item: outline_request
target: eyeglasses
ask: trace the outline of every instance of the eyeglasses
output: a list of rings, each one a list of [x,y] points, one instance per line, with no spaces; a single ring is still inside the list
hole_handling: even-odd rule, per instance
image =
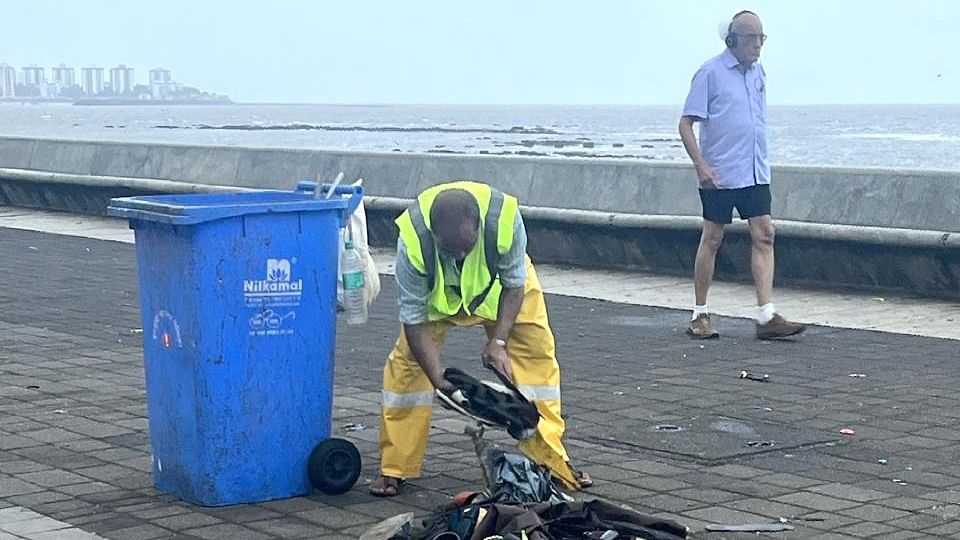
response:
[[[768,37],[766,34],[743,34],[735,33],[738,39],[744,39],[753,42],[759,41],[761,45],[765,43]]]

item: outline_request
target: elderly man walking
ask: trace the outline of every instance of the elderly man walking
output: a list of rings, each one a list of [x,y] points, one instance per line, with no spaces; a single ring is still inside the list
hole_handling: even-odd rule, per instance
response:
[[[714,338],[719,336],[711,321],[707,303],[708,290],[712,282],[716,255],[724,236],[724,226],[732,222],[732,212],[735,207],[740,217],[747,220],[752,241],[751,266],[757,299],[756,336],[760,339],[783,338],[801,333],[806,326],[785,320],[776,310],[772,301],[774,266],[774,228],[771,218],[770,172],[767,149],[766,75],[758,59],[766,38],[760,18],[751,11],[741,11],[733,17],[726,29],[724,52],[703,64],[694,76],[679,125],[682,142],[696,169],[703,212],[703,229],[695,261],[694,281],[696,302],[687,333],[696,338]],[[694,123],[700,123],[699,147],[693,128]]]

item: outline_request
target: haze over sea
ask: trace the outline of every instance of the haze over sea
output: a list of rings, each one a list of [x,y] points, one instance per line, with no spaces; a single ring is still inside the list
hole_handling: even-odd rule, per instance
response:
[[[676,130],[680,106],[392,105],[332,105],[268,104],[145,106],[75,106],[68,104],[34,104],[0,103],[0,135],[111,141],[233,145],[411,153],[442,153],[610,157],[687,162]],[[769,106],[770,157],[775,165],[803,165],[960,170],[960,105],[812,105],[804,106]]]

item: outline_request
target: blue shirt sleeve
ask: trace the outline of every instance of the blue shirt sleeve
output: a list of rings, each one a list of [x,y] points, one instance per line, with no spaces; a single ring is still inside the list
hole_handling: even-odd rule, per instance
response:
[[[682,115],[687,116],[696,117],[705,120],[709,118],[709,112],[708,108],[709,102],[709,73],[707,69],[702,68],[697,71],[692,80],[690,90],[685,102]]]
[[[427,277],[416,270],[410,262],[403,240],[398,239],[395,266],[395,277],[398,288],[399,322],[409,325],[422,324],[428,322],[428,299],[430,291]]]
[[[507,288],[520,288],[524,287],[527,277],[526,264],[526,253],[527,237],[524,225],[520,213],[518,212],[515,220],[513,242],[510,250],[502,256],[500,258],[498,266],[500,279],[502,287]]]

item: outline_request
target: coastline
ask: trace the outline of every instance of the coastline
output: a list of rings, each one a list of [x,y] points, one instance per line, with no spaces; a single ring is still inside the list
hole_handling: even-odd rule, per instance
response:
[[[71,102],[75,106],[156,106],[179,105],[235,105],[235,103],[229,100],[148,100],[126,99],[82,99]]]

